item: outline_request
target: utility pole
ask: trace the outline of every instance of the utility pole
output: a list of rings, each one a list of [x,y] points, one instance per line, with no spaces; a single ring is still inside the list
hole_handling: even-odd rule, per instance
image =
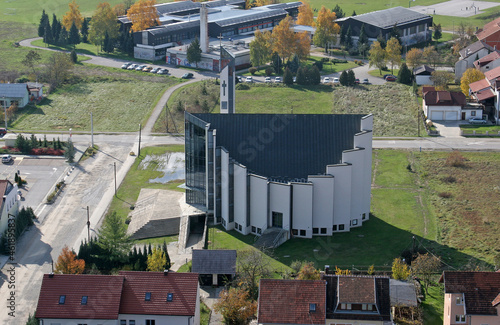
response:
[[[117,197],[117,188],[116,173],[116,162],[113,163],[114,167],[114,185],[115,193],[115,197]]]
[[[93,114],[91,111],[90,115],[91,119],[91,147],[94,148],[94,141],[93,126]]]
[[[168,113],[169,107],[168,109],[168,104],[165,104],[165,111],[166,127],[166,133],[168,133]]]
[[[88,243],[90,243],[90,227],[89,212],[89,206],[87,206],[87,220],[88,236]]]
[[[6,108],[7,110],[6,105],[6,98],[4,94],[3,98],[4,114],[5,128],[7,131],[7,121]]]
[[[140,123],[139,126],[139,136],[138,151],[138,156],[140,156],[141,144],[141,131],[142,127]]]

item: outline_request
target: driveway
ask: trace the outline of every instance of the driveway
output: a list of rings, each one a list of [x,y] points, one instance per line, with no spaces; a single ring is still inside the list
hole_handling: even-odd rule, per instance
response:
[[[440,133],[441,138],[442,137],[451,138],[461,138],[459,124],[463,124],[465,122],[463,121],[432,121],[435,126]]]

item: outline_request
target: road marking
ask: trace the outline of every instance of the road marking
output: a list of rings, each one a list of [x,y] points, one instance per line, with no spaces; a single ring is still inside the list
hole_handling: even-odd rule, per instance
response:
[[[388,144],[394,144],[397,142],[393,140],[388,142],[390,143]]]
[[[468,146],[471,145],[484,145],[484,142],[482,141],[478,141],[480,142],[473,142],[465,144]]]

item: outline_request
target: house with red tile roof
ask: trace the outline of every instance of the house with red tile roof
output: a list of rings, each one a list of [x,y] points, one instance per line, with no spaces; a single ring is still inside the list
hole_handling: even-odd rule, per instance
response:
[[[444,271],[438,283],[444,283],[444,316],[443,325],[467,324],[469,325],[500,324],[500,272],[458,272]]]
[[[362,324],[385,325],[392,324],[390,286],[389,277],[323,275],[323,279],[327,281],[326,313],[326,324],[334,325],[347,324]]]
[[[482,41],[478,41],[474,43],[459,51],[460,56],[459,60],[455,64],[455,79],[460,79],[465,71],[469,68],[474,68],[474,62],[486,56],[497,49],[495,49],[493,47]]]
[[[473,63],[474,67],[484,73],[500,66],[500,51],[497,50],[492,52],[484,57],[477,60]]]
[[[198,274],[193,273],[121,271],[118,275],[79,275],[45,274],[43,280],[35,316],[45,324],[52,324],[125,325],[154,325],[165,324],[200,325],[200,315]]]
[[[322,280],[291,280],[261,279],[259,288],[258,311],[258,324],[325,324],[326,292],[326,281]]]
[[[442,91],[438,91],[433,87],[424,87],[423,92],[423,100],[422,107],[426,118],[435,121],[450,121],[467,120],[472,117],[482,117],[483,111],[482,106],[478,105],[467,105],[466,97],[462,92]]]
[[[489,46],[494,47],[500,48],[500,17],[484,25],[483,29],[479,30],[476,34],[478,40],[482,41],[489,45]]]
[[[497,124],[500,122],[500,66],[499,66],[484,73],[485,77],[484,79],[469,84],[469,91],[470,99],[484,106],[483,114],[488,116],[486,118]]]

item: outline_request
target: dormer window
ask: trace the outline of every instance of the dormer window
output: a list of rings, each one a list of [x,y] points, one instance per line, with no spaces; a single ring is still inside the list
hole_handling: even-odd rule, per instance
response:
[[[65,304],[65,300],[66,296],[65,295],[61,295],[59,299],[59,304]]]
[[[316,304],[314,303],[310,303],[309,306],[309,311],[310,313],[315,312],[316,312]]]
[[[82,296],[81,301],[81,305],[87,305],[88,296]]]
[[[145,295],[145,301],[150,301],[151,299],[151,292],[146,292]]]
[[[167,296],[167,302],[172,302],[173,300],[173,293],[168,293]]]

